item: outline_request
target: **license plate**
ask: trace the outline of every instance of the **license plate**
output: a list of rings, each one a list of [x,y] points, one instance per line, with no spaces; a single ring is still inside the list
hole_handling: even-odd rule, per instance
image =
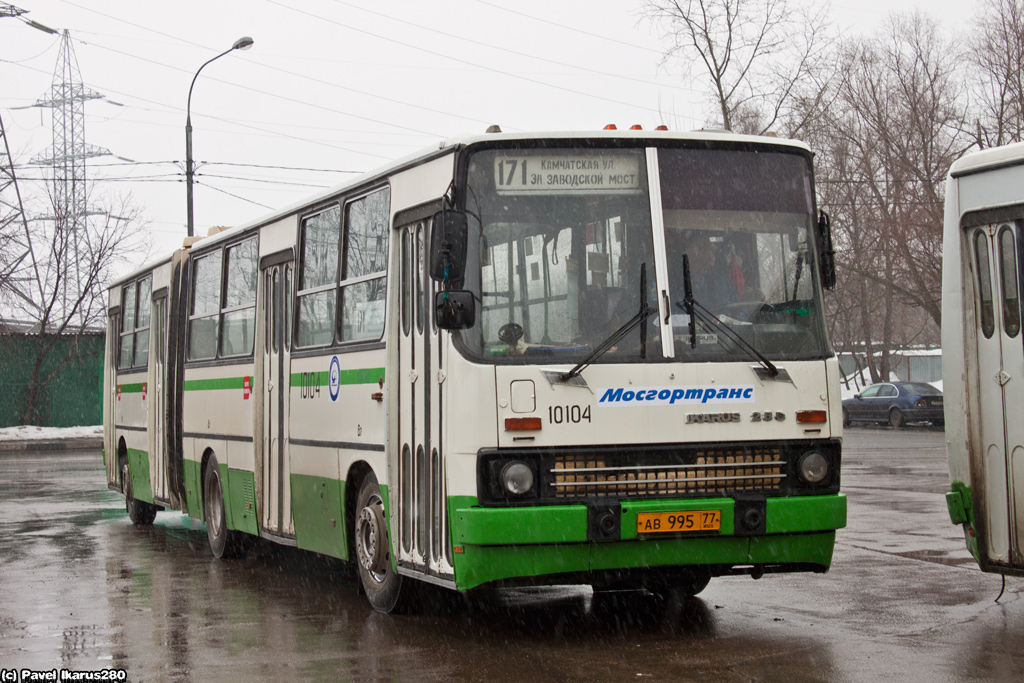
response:
[[[649,513],[637,513],[637,534],[664,533],[680,533],[718,531],[721,526],[721,510],[698,510],[694,511]]]

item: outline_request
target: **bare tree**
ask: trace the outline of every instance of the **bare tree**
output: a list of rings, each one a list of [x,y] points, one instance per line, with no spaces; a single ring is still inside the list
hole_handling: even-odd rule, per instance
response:
[[[945,178],[950,165],[972,145],[967,124],[965,77],[952,42],[941,37],[933,21],[920,14],[893,17],[887,32],[872,38],[847,41],[840,55],[845,77],[839,85],[836,103],[816,122],[812,143],[824,153],[818,167],[824,205],[844,219],[836,222],[840,229],[875,232],[873,254],[841,252],[839,261],[846,270],[869,280],[874,287],[890,290],[901,303],[923,309],[937,326],[941,318],[941,254]],[[866,239],[851,232],[846,237],[851,244]],[[851,206],[853,192],[859,199]]]
[[[138,229],[138,212],[128,199],[121,200],[117,211],[91,217],[87,222],[73,221],[57,209],[58,204],[51,195],[52,220],[36,221],[34,240],[37,249],[36,256],[42,276],[42,296],[40,302],[22,302],[22,317],[38,322],[38,334],[34,336],[32,363],[26,402],[22,417],[24,424],[36,424],[41,392],[75,356],[77,344],[57,344],[61,338],[76,338],[85,332],[104,329],[106,314],[106,286],[125,260],[144,253],[141,235]],[[83,226],[76,230],[70,227],[77,224]],[[45,253],[38,253],[42,244]]]
[[[1024,2],[1020,0],[983,0],[979,17],[970,38],[968,57],[977,71],[977,78],[973,80],[978,114],[976,120],[976,141],[981,148],[1023,141],[1024,137]]]
[[[826,89],[822,86],[831,78],[830,62],[826,57],[830,41],[826,19],[827,4],[819,4],[814,11],[808,6],[791,7],[786,0],[646,0],[644,11],[649,18],[661,25],[672,44],[665,58],[696,59],[706,70],[711,97],[723,127],[738,132],[760,134],[783,126],[785,135],[798,136],[807,122],[805,114],[815,109],[797,105],[818,99]]]

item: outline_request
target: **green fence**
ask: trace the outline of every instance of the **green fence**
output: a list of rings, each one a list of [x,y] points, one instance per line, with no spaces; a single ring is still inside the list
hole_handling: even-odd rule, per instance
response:
[[[41,366],[40,378],[44,378],[63,363],[52,380],[38,387],[34,419],[25,420],[24,416],[30,392],[32,371],[40,346],[54,340],[51,335],[26,334],[2,334],[0,338],[0,427],[18,426],[27,422],[36,426],[65,427],[98,425],[102,423],[101,397],[104,348],[104,334],[65,335],[58,338]]]

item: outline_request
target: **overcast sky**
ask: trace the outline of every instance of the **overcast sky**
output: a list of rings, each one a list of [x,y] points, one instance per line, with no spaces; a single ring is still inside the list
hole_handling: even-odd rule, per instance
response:
[[[187,229],[183,170],[185,109],[190,79],[201,64],[246,35],[256,40],[252,49],[224,56],[203,70],[192,96],[194,158],[201,163],[195,197],[196,232],[202,236],[210,226],[240,224],[340,182],[453,135],[481,132],[495,122],[508,131],[597,130],[609,123],[691,129],[705,125],[706,102],[697,70],[692,78],[678,62],[662,63],[666,45],[657,28],[642,18],[639,0],[457,0],[379,1],[359,0],[179,0],[170,3],[136,0],[19,0],[9,3],[29,12],[23,17],[70,33],[84,86],[106,97],[86,103],[86,141],[111,153],[88,161],[93,205],[107,209],[128,193],[142,211],[156,256],[179,246]],[[31,179],[46,177],[46,169],[30,164],[52,144],[52,110],[30,106],[48,97],[61,41],[14,18],[0,18],[0,110],[29,211],[41,210],[42,188]],[[924,8],[951,31],[967,25],[978,0],[844,0],[832,3],[833,21],[847,33],[869,33],[881,25],[889,12]]]

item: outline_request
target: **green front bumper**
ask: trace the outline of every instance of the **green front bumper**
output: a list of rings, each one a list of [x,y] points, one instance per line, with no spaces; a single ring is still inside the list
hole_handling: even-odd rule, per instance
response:
[[[587,506],[570,505],[506,508],[471,507],[475,499],[452,501],[452,522],[456,584],[464,591],[492,581],[557,574],[689,565],[801,564],[819,566],[824,570],[830,566],[836,530],[846,526],[846,498],[844,494],[767,499],[766,510],[766,534],[761,536],[734,536],[734,502],[731,498],[625,501],[621,508],[621,540],[608,542],[587,541]],[[642,512],[667,512],[720,509],[722,525],[718,535],[693,537],[637,537],[635,516]]]

